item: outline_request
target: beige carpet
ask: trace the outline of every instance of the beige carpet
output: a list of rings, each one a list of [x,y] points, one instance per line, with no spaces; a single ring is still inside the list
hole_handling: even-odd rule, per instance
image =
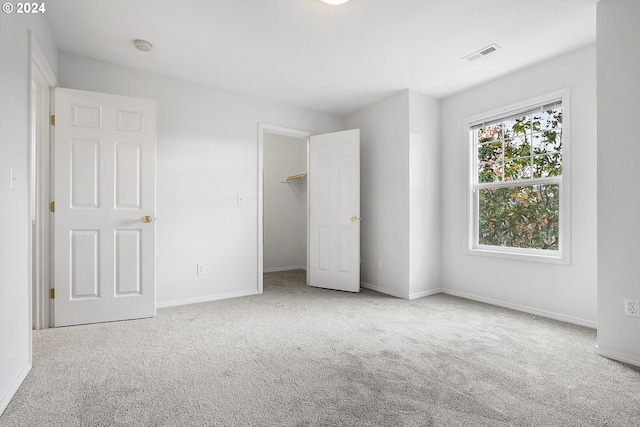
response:
[[[596,331],[441,294],[408,302],[369,291],[353,294],[305,287],[303,271],[266,274],[264,295],[159,310],[157,318],[56,329],[34,332],[34,368],[0,419],[0,426],[332,426],[336,425],[425,426],[640,426],[640,370],[593,354]]]

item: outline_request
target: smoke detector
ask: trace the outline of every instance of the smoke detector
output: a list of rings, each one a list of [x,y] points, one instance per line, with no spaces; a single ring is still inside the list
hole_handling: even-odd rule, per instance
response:
[[[137,39],[133,41],[133,43],[135,48],[143,52],[148,52],[152,49],[152,45],[148,41],[140,39]]]
[[[462,58],[464,60],[471,62],[490,54],[502,49],[496,44],[492,44],[490,45],[485,47],[477,51]]]

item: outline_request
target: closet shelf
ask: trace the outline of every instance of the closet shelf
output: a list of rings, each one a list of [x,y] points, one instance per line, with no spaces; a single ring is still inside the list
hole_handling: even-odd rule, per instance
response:
[[[297,179],[303,178],[307,176],[307,172],[302,172],[300,173],[288,176],[286,179],[286,181],[291,181]]]

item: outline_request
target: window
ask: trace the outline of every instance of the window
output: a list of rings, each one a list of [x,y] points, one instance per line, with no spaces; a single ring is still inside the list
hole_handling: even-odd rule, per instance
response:
[[[470,252],[474,253],[557,262],[568,262],[568,147],[569,143],[568,118],[568,93],[560,93],[509,107],[498,113],[490,113],[469,121],[472,184],[470,218]]]

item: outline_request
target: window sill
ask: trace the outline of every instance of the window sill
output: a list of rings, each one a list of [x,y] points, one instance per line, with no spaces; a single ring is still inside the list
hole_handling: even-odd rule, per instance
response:
[[[469,248],[466,250],[466,254],[476,256],[482,256],[503,259],[530,262],[534,262],[554,264],[565,265],[570,265],[570,260],[568,254],[564,255],[560,252],[555,254],[535,253],[526,251],[520,252],[514,251],[510,249],[486,246],[488,247]]]

